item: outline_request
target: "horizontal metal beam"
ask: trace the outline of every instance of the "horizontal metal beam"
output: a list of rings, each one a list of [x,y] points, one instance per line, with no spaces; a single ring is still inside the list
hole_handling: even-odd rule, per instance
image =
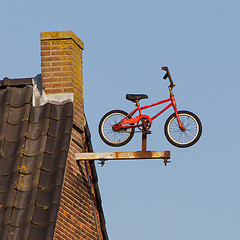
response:
[[[79,153],[75,154],[76,161],[77,160],[121,160],[125,160],[144,159],[170,159],[170,151],[138,151],[134,152],[112,152],[92,153]]]

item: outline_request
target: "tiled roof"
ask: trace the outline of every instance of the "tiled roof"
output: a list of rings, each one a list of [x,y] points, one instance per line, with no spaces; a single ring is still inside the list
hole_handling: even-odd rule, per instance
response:
[[[73,106],[72,102],[67,102],[60,104],[54,104],[48,103],[42,106],[33,107],[32,102],[33,90],[32,79],[9,79],[5,78],[0,84],[0,192],[0,239],[33,239],[35,240],[52,239],[53,237],[64,177],[65,167],[71,135],[73,112]]]

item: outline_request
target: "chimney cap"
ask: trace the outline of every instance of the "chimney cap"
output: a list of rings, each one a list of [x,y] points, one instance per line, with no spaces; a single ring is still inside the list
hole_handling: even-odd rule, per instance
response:
[[[48,40],[57,40],[68,39],[72,39],[80,48],[84,49],[84,43],[71,31],[52,31],[50,32],[44,32],[40,33],[40,39],[41,41]]]

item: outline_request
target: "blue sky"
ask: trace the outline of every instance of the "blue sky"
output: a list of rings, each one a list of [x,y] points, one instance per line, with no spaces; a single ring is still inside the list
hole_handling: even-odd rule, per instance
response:
[[[1,31],[0,60],[0,80],[6,76],[12,78],[36,76],[40,71],[40,32],[51,31],[71,30],[86,44],[83,56],[85,112],[89,123],[95,152],[124,151],[141,151],[141,135],[137,133],[129,144],[121,148],[113,148],[104,144],[98,135],[98,124],[102,116],[108,111],[115,109],[131,110],[135,105],[125,99],[125,93],[145,93],[150,97],[141,101],[142,104],[149,104],[168,97],[168,83],[162,80],[163,72],[160,68],[164,65],[169,66],[176,87],[174,91],[179,110],[190,110],[199,116],[203,125],[203,133],[199,142],[191,148],[179,149],[169,144],[164,135],[163,126],[172,109],[154,121],[152,128],[153,133],[148,137],[148,149],[157,151],[171,150],[171,162],[166,168],[160,160],[107,162],[103,168],[97,165],[99,182],[109,238],[115,240],[180,240],[213,240],[240,239],[240,194],[238,190],[240,182],[240,161],[238,149],[240,145],[238,121],[240,116],[238,95],[240,84],[238,71],[240,62],[239,48],[240,36],[240,2],[236,0],[169,1],[157,0],[88,1],[74,0],[66,1],[58,0],[33,2],[12,0],[1,3],[0,27]]]

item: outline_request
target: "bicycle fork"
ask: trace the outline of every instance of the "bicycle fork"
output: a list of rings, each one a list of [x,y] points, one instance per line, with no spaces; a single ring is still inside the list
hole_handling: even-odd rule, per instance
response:
[[[181,131],[185,132],[186,128],[184,126],[181,121],[177,110],[176,103],[174,96],[170,88],[170,95],[172,103],[175,113],[179,127],[181,130]]]

